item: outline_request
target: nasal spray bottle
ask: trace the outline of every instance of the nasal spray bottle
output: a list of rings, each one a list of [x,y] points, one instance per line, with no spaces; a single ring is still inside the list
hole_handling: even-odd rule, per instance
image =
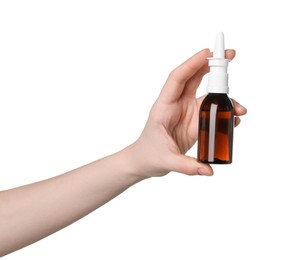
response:
[[[222,32],[217,34],[213,56],[214,57],[208,58],[208,63],[210,67],[207,90],[208,94],[203,101],[200,108],[199,117],[198,146],[198,160],[203,163],[220,164],[228,164],[232,163],[233,134],[234,122],[234,112],[232,103],[227,94],[229,93],[227,68],[228,66],[229,60],[225,58],[224,36]]]

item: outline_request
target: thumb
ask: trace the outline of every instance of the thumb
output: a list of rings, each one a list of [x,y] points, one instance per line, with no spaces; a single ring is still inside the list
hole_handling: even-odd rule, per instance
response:
[[[209,164],[204,164],[197,161],[197,159],[190,157],[186,155],[179,154],[178,156],[177,154],[173,161],[170,161],[172,170],[173,171],[179,172],[188,175],[199,175],[212,176],[213,174],[213,170]]]

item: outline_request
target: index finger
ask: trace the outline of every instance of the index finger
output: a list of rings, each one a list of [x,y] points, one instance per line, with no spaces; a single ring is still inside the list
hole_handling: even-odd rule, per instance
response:
[[[231,98],[234,107],[235,115],[238,116],[242,116],[246,114],[247,112],[247,108],[246,108],[237,102],[236,100],[232,99]]]
[[[183,92],[186,82],[202,68],[207,63],[207,59],[211,54],[209,49],[204,49],[197,53],[179,66],[171,72],[161,92],[159,99],[166,103],[172,103],[178,100]]]

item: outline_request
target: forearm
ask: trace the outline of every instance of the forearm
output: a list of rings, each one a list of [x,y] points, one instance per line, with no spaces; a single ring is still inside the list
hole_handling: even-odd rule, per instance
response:
[[[47,236],[76,221],[99,207],[142,179],[135,171],[132,160],[133,155],[130,146],[122,151],[79,168],[64,174],[47,180],[6,191],[1,191],[0,196],[0,256],[4,255],[21,248]]]

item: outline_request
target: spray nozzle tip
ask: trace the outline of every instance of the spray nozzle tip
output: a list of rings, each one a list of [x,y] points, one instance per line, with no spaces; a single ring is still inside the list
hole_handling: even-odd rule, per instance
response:
[[[229,90],[228,85],[228,78],[227,69],[229,60],[225,58],[224,34],[221,32],[219,32],[216,37],[215,46],[214,50],[213,57],[208,59],[208,63],[210,67],[209,79],[208,82],[207,91],[210,93],[228,93]]]
[[[216,37],[215,45],[214,50],[213,58],[219,58],[224,59],[225,57],[225,53],[224,38],[224,34],[221,32],[219,32]]]

